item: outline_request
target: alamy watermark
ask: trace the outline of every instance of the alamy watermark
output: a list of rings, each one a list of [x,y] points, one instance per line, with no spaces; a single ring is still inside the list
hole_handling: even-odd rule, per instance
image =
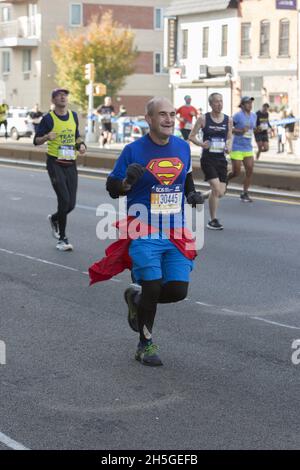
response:
[[[4,341],[0,340],[0,365],[5,365],[6,363],[6,345]]]
[[[295,350],[292,354],[291,359],[292,363],[295,365],[299,365],[300,363],[300,339],[295,339],[293,342],[291,347]]]
[[[184,204],[184,215],[181,209],[174,213],[164,206],[161,211],[150,212],[147,206],[143,204],[133,204],[126,215],[126,198],[120,198],[118,201],[118,208],[111,204],[101,204],[97,207],[96,214],[100,219],[96,228],[96,234],[98,239],[102,240],[131,239],[137,238],[147,235],[151,238],[156,238],[158,232],[163,232],[166,238],[170,238],[171,233],[173,239],[180,240],[188,234],[188,242],[186,245],[186,250],[200,250],[204,244],[204,204],[198,205],[194,209],[188,204]],[[130,218],[127,224],[123,225],[121,221],[126,220],[127,214]],[[115,227],[118,223],[120,225],[119,230]],[[184,230],[180,229],[184,226]],[[148,229],[151,225],[151,230]]]

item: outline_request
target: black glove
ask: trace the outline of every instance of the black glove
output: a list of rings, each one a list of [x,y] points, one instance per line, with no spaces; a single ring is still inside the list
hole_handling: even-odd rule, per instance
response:
[[[205,198],[202,194],[201,192],[191,191],[187,196],[187,200],[188,204],[191,204],[193,208],[196,207],[197,204],[204,204]]]
[[[133,185],[142,177],[146,170],[144,167],[137,163],[132,163],[127,167],[126,176],[126,181],[128,184],[132,186]]]

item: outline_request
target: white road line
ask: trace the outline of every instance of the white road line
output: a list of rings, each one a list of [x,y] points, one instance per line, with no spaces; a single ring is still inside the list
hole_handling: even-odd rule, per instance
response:
[[[21,444],[10,438],[4,434],[0,432],[0,443],[4,444],[5,446],[14,450],[29,450],[31,449],[27,448]]]
[[[245,313],[236,311],[230,309],[224,308],[222,308],[221,311],[233,314],[244,315],[245,315]]]
[[[291,329],[295,329],[300,330],[300,327],[292,326],[293,325],[288,325],[284,324],[269,320],[264,319],[260,317],[249,317],[252,319],[262,321],[266,323],[271,324],[278,326],[287,328]]]
[[[78,269],[63,265],[49,261],[31,256],[21,253],[15,252],[0,248],[0,252],[2,252],[10,254],[34,261],[40,262],[44,264],[52,265],[58,267],[75,272],[80,272]]]
[[[196,301],[195,303],[199,305],[210,307],[215,307],[217,306],[209,304],[202,302]]]
[[[0,248],[0,252],[10,254],[34,261],[49,265],[50,265],[71,271],[80,273],[81,274],[88,275],[88,272],[83,272],[78,269],[67,266],[42,259],[9,250]],[[225,308],[220,308],[220,306],[213,305],[198,301],[195,302],[189,299],[185,299],[193,303],[207,307],[219,309],[224,312],[236,315],[247,315],[246,313],[232,310]],[[249,316],[249,318],[282,327],[291,329],[295,329],[300,330],[300,327],[292,326],[269,320],[260,317],[254,316]],[[122,280],[113,278],[109,280],[116,283],[122,283]]]

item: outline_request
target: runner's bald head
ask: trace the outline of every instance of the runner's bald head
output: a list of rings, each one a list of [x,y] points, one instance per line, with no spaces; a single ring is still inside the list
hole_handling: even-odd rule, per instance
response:
[[[172,103],[166,98],[162,97],[153,97],[146,105],[146,115],[151,116],[155,113],[156,109],[159,108],[165,104],[167,104],[168,107],[173,107]]]

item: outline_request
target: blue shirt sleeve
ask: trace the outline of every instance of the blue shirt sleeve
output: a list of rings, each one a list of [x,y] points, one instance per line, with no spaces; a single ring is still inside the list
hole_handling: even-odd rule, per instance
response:
[[[39,125],[38,126],[37,131],[35,137],[42,137],[48,133],[53,129],[53,124],[54,126],[53,120],[50,114],[48,112],[42,119]]]
[[[233,125],[234,127],[238,126],[239,122],[237,121],[239,121],[238,117],[239,119],[239,114],[237,113],[233,115]]]
[[[126,171],[129,164],[132,163],[132,157],[131,150],[129,145],[125,146],[122,152],[116,162],[112,171],[109,176],[116,179],[120,180],[124,179],[126,175]]]

